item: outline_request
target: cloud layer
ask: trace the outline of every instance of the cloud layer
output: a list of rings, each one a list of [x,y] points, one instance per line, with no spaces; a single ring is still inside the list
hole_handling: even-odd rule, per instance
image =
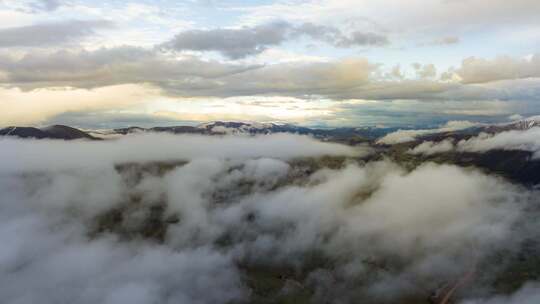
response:
[[[306,136],[286,134],[278,134],[250,137],[252,136],[238,137],[231,136],[219,137],[213,137],[193,135],[150,134],[128,135],[112,141],[80,141],[75,143],[63,141],[29,141],[17,139],[4,138],[0,140],[1,149],[0,158],[13,160],[9,164],[3,167],[4,170],[14,171],[29,170],[42,170],[48,168],[53,164],[59,170],[84,167],[88,168],[109,166],[119,163],[158,161],[180,161],[198,158],[249,158],[266,157],[283,158],[308,157],[329,155],[364,156],[370,153],[370,149],[366,147],[353,147],[332,143],[320,142]]]
[[[0,294],[6,303],[34,302],[53,303],[75,301],[82,303],[160,302],[221,303],[253,300],[258,294],[252,289],[250,271],[261,269],[280,269],[280,275],[286,278],[268,297],[279,297],[302,289],[311,291],[315,303],[332,299],[347,303],[358,301],[389,303],[407,297],[426,299],[442,282],[450,282],[468,272],[476,260],[483,261],[502,249],[511,251],[523,236],[514,228],[533,194],[499,179],[474,171],[450,166],[426,164],[410,172],[389,161],[364,163],[346,156],[358,156],[357,151],[342,146],[317,142],[303,137],[279,135],[249,138],[238,137],[210,138],[179,136],[138,135],[104,143],[16,140],[2,140],[1,159],[9,159],[0,169],[0,242],[12,244],[0,250]],[[330,153],[336,158],[320,158]],[[496,273],[496,262],[490,270]]]
[[[181,51],[185,50],[200,51],[216,51],[231,59],[238,59],[253,55],[259,54],[271,47],[280,45],[290,40],[305,36],[309,37],[317,41],[322,41],[334,46],[342,48],[348,48],[358,46],[383,46],[389,43],[388,38],[381,34],[369,32],[354,31],[348,36],[344,34],[337,28],[306,23],[296,26],[286,22],[276,22],[256,26],[231,29],[190,30],[179,33],[170,41],[163,44],[162,47]]]
[[[479,152],[483,152],[496,149],[505,150],[520,150],[533,152],[533,157],[536,158],[540,157],[540,142],[539,138],[540,132],[540,128],[537,127],[525,130],[502,132],[494,135],[482,134],[467,140],[460,141],[457,145],[457,149],[460,151]]]
[[[425,141],[412,148],[408,153],[415,154],[420,154],[429,155],[453,151],[458,152],[464,152],[483,153],[492,150],[519,150],[532,152],[532,158],[536,159],[540,157],[540,141],[538,140],[540,133],[540,128],[536,127],[524,130],[515,130],[500,132],[493,134],[483,132],[476,136],[470,138],[457,141],[452,139],[446,139],[438,142],[430,141]],[[382,143],[399,143],[413,140],[413,138],[399,136],[401,134],[393,133]],[[401,133],[408,131],[397,131]],[[430,133],[421,133],[425,135]],[[415,133],[412,129],[410,132]]]

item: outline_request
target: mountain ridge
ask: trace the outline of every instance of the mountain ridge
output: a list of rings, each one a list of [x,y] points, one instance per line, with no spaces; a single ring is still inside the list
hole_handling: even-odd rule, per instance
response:
[[[212,122],[202,123],[196,126],[181,125],[175,126],[159,126],[147,128],[133,126],[108,130],[84,130],[64,125],[54,125],[40,128],[23,126],[10,126],[0,130],[0,136],[12,136],[24,138],[73,140],[77,139],[100,140],[115,136],[149,132],[155,133],[218,135],[252,135],[282,133],[288,133],[304,135],[310,135],[322,140],[332,140],[347,143],[371,142],[395,131],[402,130],[414,130],[409,128],[387,127],[344,127],[323,129],[319,128],[312,128],[283,123],[267,123],[224,121],[214,121]],[[475,136],[483,132],[491,134],[513,130],[525,130],[540,126],[540,116],[536,116],[508,123],[487,125],[480,125],[455,131],[435,132],[429,134],[417,136],[416,141],[440,141],[449,137],[461,139]]]
[[[48,139],[52,139],[73,140],[77,139],[100,140],[100,138],[95,137],[86,132],[79,129],[63,125],[52,125],[44,128],[11,126],[0,130],[0,136],[12,136],[22,138]]]

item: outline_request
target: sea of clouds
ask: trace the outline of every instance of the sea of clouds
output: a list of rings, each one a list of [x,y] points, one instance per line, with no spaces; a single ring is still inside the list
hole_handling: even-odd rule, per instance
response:
[[[512,251],[523,235],[515,231],[516,224],[523,220],[525,208],[534,202],[534,193],[495,177],[470,169],[426,163],[411,171],[387,160],[366,162],[362,159],[374,152],[368,147],[353,147],[317,141],[308,137],[282,134],[250,137],[140,134],[101,142],[7,139],[0,140],[0,251],[0,297],[2,303],[249,303],[253,293],[246,281],[245,267],[268,267],[293,269],[297,285],[313,291],[313,302],[353,303],[360,299],[366,303],[394,303],[398,299],[420,295],[427,297],[441,284],[456,280],[499,250]],[[463,294],[464,304],[536,303],[538,287],[532,283],[513,295],[495,295],[480,287]],[[162,238],[144,237],[140,233],[156,206],[163,206],[162,222],[171,219]],[[99,219],[114,211],[123,214],[109,229],[102,229]],[[145,170],[130,163],[167,162],[168,170]],[[322,163],[325,157],[344,158],[340,166],[312,166],[306,159]],[[497,271],[497,264],[491,269],[482,269],[483,274]]]

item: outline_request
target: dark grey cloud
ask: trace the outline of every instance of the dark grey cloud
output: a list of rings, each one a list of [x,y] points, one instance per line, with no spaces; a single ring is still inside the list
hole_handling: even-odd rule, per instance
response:
[[[305,23],[294,28],[293,35],[300,36],[304,35],[316,40],[324,41],[325,42],[336,47],[345,48],[367,46],[383,46],[390,43],[387,37],[384,35],[371,32],[354,31],[347,35],[340,30],[334,27],[318,25],[311,23]]]
[[[344,47],[346,48],[356,46],[383,46],[389,44],[389,40],[386,36],[371,32],[354,31],[350,36],[344,36],[340,39],[336,41],[335,45],[340,47]]]
[[[113,27],[113,23],[105,20],[90,20],[88,21],[76,20],[61,22],[37,24],[33,25],[0,29],[0,47],[31,47],[54,46],[70,42],[76,41],[82,38],[95,34],[95,30],[100,29]]]
[[[302,37],[308,37],[314,40],[325,42],[336,47],[345,48],[364,46],[383,46],[389,44],[389,39],[385,36],[380,34],[369,32],[354,31],[347,35],[337,28],[307,23],[296,26],[285,22],[276,22],[267,24],[250,27],[246,27],[235,29],[190,30],[182,32],[177,35],[170,41],[164,44],[163,47],[178,50],[207,51],[216,51],[231,59],[237,59],[261,53],[269,47],[279,45],[288,41]]]
[[[287,23],[273,23],[252,27],[246,27],[238,29],[191,30],[180,33],[171,41],[165,44],[164,47],[180,50],[211,51],[218,51],[228,58],[236,59],[260,53],[270,46],[278,45],[285,41],[290,27]]]

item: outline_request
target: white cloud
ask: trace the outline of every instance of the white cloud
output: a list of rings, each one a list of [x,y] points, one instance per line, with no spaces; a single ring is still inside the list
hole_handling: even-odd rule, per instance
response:
[[[517,121],[522,120],[525,118],[522,115],[518,114],[513,114],[508,117],[508,120],[513,121]]]
[[[483,257],[502,248],[513,249],[509,235],[530,193],[482,173],[450,166],[426,164],[411,172],[385,160],[361,165],[353,158],[344,162],[342,167],[315,169],[325,161],[317,158],[322,155],[358,156],[355,150],[344,146],[317,142],[304,137],[282,135],[261,137],[203,137],[146,135],[96,143],[23,140],[2,140],[0,152],[1,165],[0,184],[0,243],[11,245],[0,248],[0,295],[5,303],[35,302],[37,298],[43,303],[73,302],[86,303],[128,301],[211,303],[250,301],[248,288],[241,279],[249,265],[307,268],[309,272],[297,284],[316,290],[315,297],[350,302],[353,298],[373,302],[398,299],[416,290],[412,285],[434,290],[440,281],[450,280],[470,268],[471,256]],[[179,221],[168,223],[161,241],[143,238],[137,227],[156,220],[150,211],[157,206],[164,206],[166,213],[157,222],[177,216]],[[183,158],[186,162],[163,171],[151,165],[131,164],[119,169],[112,166],[116,162],[168,161]],[[333,265],[325,270],[323,263],[312,269],[309,262],[313,254],[320,254]],[[108,211],[121,213],[121,218],[99,222],[99,216]],[[385,270],[370,265],[369,260],[387,261]],[[325,274],[337,280],[324,281]],[[520,239],[512,233],[512,241]]]
[[[419,154],[430,155],[447,152],[454,150],[454,145],[453,140],[447,139],[439,142],[425,141],[406,152],[412,154]]]
[[[478,125],[478,123],[467,121],[450,121],[439,128],[435,129],[415,130],[400,130],[391,133],[378,140],[378,143],[383,144],[395,144],[413,141],[419,136],[459,130],[470,128]]]
[[[536,127],[527,130],[515,130],[499,133],[492,135],[486,133],[482,133],[478,136],[465,140],[460,141],[457,145],[457,149],[460,151],[475,152],[483,152],[496,149],[505,150],[520,150],[534,152],[533,158],[540,158],[540,128]]]
[[[369,148],[361,147],[353,147],[332,143],[321,142],[306,136],[283,134],[264,135],[251,137],[247,136],[235,136],[213,137],[194,135],[151,134],[137,134],[120,138],[116,140],[100,141],[81,141],[73,142],[44,140],[39,141],[6,138],[0,139],[0,159],[8,159],[12,160],[2,169],[11,171],[30,170],[42,170],[49,167],[53,164],[59,170],[71,168],[100,168],[119,163],[154,161],[181,160],[212,157],[223,158],[253,158],[260,157],[287,158],[330,155],[363,156],[370,152]]]

